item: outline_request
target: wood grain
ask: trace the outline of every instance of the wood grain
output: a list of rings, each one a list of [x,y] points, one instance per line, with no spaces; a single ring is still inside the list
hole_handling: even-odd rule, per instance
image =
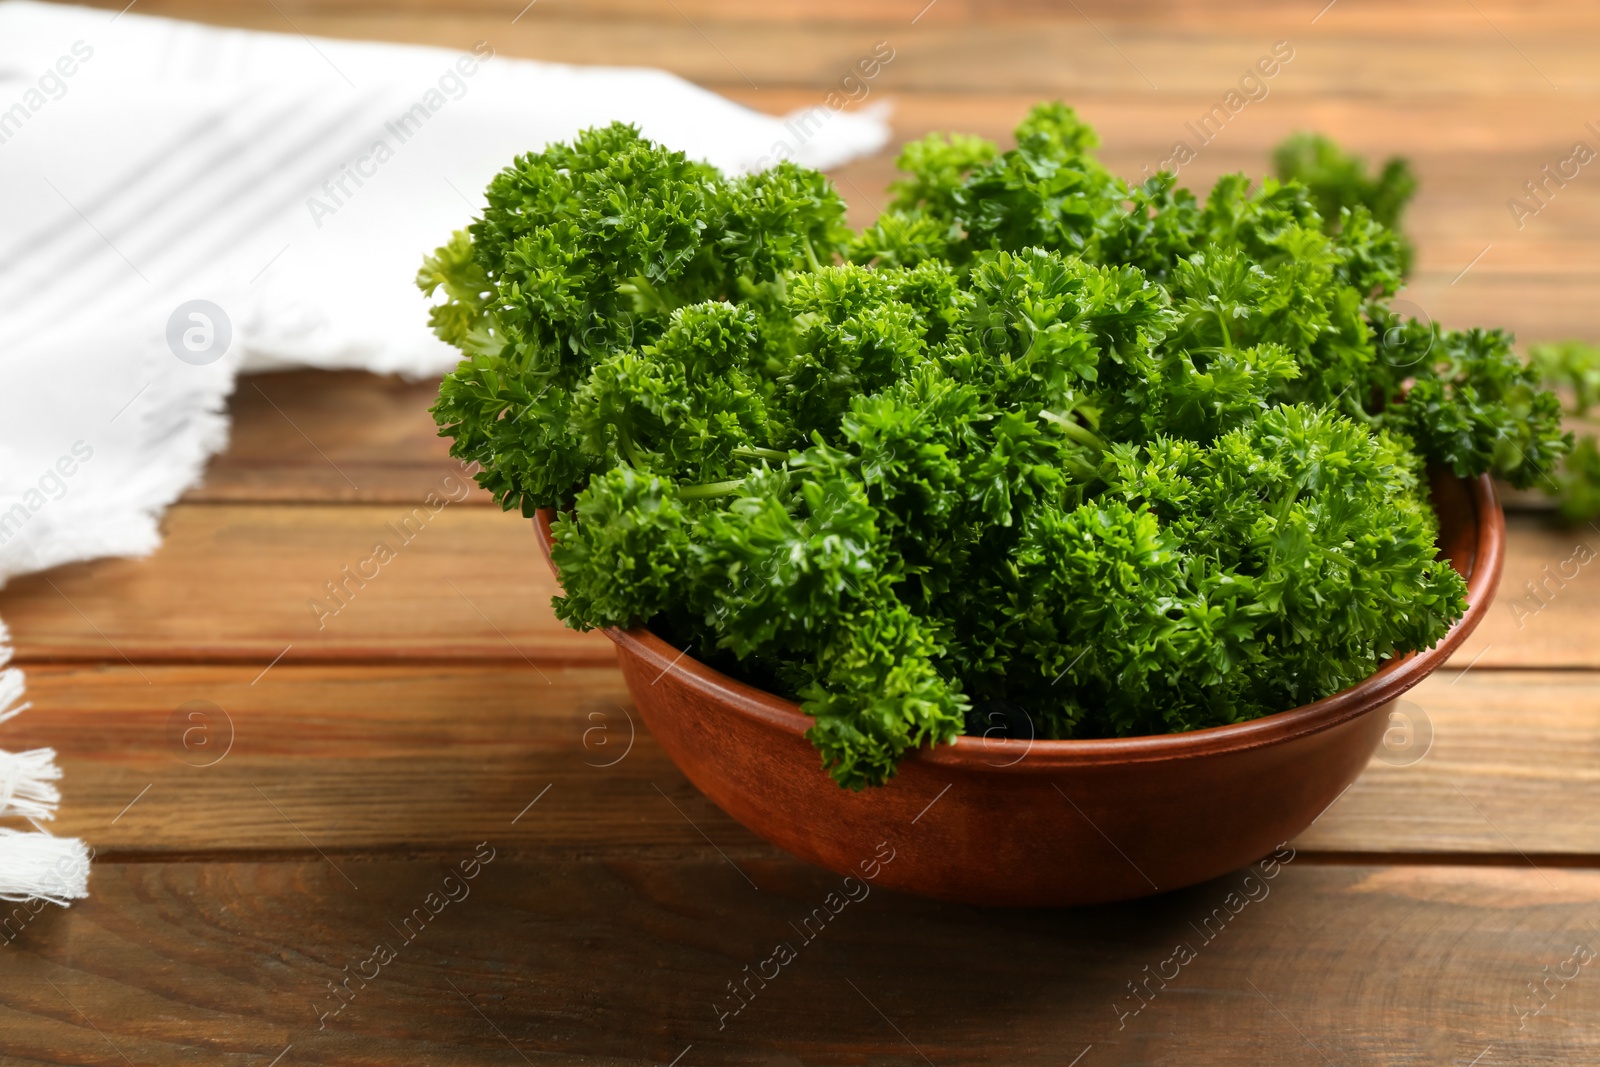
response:
[[[719,24],[734,22],[768,22],[783,25],[801,21],[840,27],[861,23],[907,23],[920,14],[922,22],[954,25],[1069,23],[1073,20],[1054,6],[1034,0],[941,0],[931,7],[926,0],[780,0],[755,6],[735,0],[676,0],[672,9],[647,0],[542,0],[537,9],[523,13],[522,19],[578,19],[603,24],[621,19],[649,24],[687,17]],[[1251,0],[1227,6],[1230,24],[1219,23],[1216,5],[1200,2],[1173,3],[1168,0],[1084,0],[1078,10],[1099,23],[1149,24],[1187,32],[1217,32],[1231,25],[1237,35],[1278,20],[1304,25],[1322,9],[1315,4],[1287,5],[1267,0]],[[1399,10],[1378,0],[1345,0],[1340,4],[1338,29],[1349,34],[1400,36],[1438,34],[1453,28],[1475,33],[1490,32],[1485,26],[1473,24],[1451,0],[1419,0]],[[1484,0],[1476,6],[1497,25],[1518,31],[1573,32],[1600,25],[1596,12],[1563,0]],[[441,15],[445,10],[438,0],[290,0],[279,6],[297,15],[324,13],[369,17],[381,26],[398,14]],[[171,15],[183,7],[210,14],[214,21],[237,20],[241,15],[271,9],[263,0],[215,0],[209,5],[173,0],[147,0],[152,11]],[[510,18],[522,10],[516,0],[463,0],[449,5],[448,13]],[[103,0],[96,6],[113,7],[116,0]]]
[[[170,0],[147,5],[150,12],[276,31],[338,37],[369,37],[459,48],[487,39],[501,52],[571,62],[661,66],[704,84],[825,85],[837,80],[874,40],[887,39],[917,50],[917,64],[900,67],[898,88],[934,87],[970,92],[1018,89],[1041,93],[1115,89],[1128,92],[1211,90],[1213,71],[1241,67],[1278,39],[1292,39],[1309,55],[1321,56],[1301,90],[1331,95],[1463,93],[1476,96],[1538,85],[1554,93],[1545,76],[1568,92],[1592,91],[1597,85],[1581,38],[1573,32],[1594,17],[1528,19],[1510,4],[1484,6],[1483,14],[1440,2],[1402,20],[1382,13],[1378,4],[1347,1],[1313,26],[1318,4],[1251,5],[1222,19],[1213,5],[1080,5],[1076,11],[1020,4],[998,19],[951,3],[861,4],[848,21],[791,9],[789,18],[686,6],[635,5],[631,18],[560,3],[524,9],[518,2],[394,11],[367,4],[275,5],[264,0],[223,4]],[[1517,33],[1518,45],[1509,45],[1501,33]]]
[[[1458,853],[1502,854],[1512,863],[1524,856],[1567,856],[1591,866],[1600,858],[1600,810],[1585,798],[1600,800],[1600,674],[1588,671],[1557,672],[1499,671],[1479,667],[1466,672],[1442,671],[1406,695],[1384,744],[1361,778],[1295,844],[1309,851],[1351,853],[1384,852],[1401,854]]]
[[[36,667],[28,672],[34,711],[7,728],[14,746],[54,745],[61,753],[69,795],[58,826],[112,855],[283,853],[314,846],[331,853],[415,851],[464,844],[478,826],[498,821],[506,844],[560,856],[669,855],[704,845],[706,834],[732,856],[776,854],[690,788],[637,719],[619,673],[609,668],[533,668],[521,663],[478,667],[278,666],[257,680],[255,667]],[[1481,668],[1435,676],[1410,693],[1385,748],[1359,781],[1295,844],[1303,850],[1369,858],[1468,855],[1509,862],[1593,863],[1600,854],[1600,673],[1495,671]],[[548,787],[537,814],[510,822]]]
[[[417,849],[464,843],[481,826],[496,825],[503,841],[573,852],[701,846],[705,840],[651,783],[660,783],[698,823],[714,820],[730,848],[756,843],[691,790],[636,721],[621,675],[613,668],[534,668],[520,663],[487,667],[278,666],[257,681],[254,669],[234,667],[38,668],[28,672],[35,712],[14,725],[13,744],[52,744],[60,751],[71,794],[58,827],[115,853],[291,851],[314,846],[332,851]],[[512,821],[548,787],[550,792],[526,818]]]
[[[457,496],[456,483],[466,482],[471,490],[461,504],[493,504],[491,497],[462,476],[460,465],[449,457],[449,441],[439,437],[429,410],[438,393],[437,380],[415,381],[358,372],[297,371],[242,376],[230,400],[231,435],[228,449],[211,462],[201,483],[183,497],[190,502],[321,502],[412,503],[424,500],[430,491]]]
[[[1149,901],[1066,912],[987,911],[870,892],[803,938],[797,925],[840,887],[837,879],[784,859],[740,861],[757,890],[714,853],[679,861],[523,861],[490,823],[479,832],[496,854],[429,922],[401,926],[472,850],[417,860],[101,864],[90,902],[39,917],[1,951],[0,1028],[13,1063],[267,1063],[293,1045],[281,1062],[299,1064],[669,1064],[967,1064],[1186,1063],[1465,1064],[1491,1046],[1499,1061],[1537,1065],[1583,1063],[1600,1017],[1600,983],[1583,967],[1518,1029],[1527,989],[1597,937],[1589,919],[1600,899],[1596,872],[1316,866],[1298,857],[1268,879],[1234,876]],[[738,1006],[727,986],[772,956],[776,943],[790,943],[796,958],[725,1019],[713,1005]],[[340,1013],[330,985],[357,972]],[[1152,978],[1142,1000],[1129,987],[1159,969],[1176,978]],[[381,969],[367,962],[381,943],[395,956]],[[1194,957],[1181,968],[1167,962],[1182,943]]]
[[[1506,560],[1499,591],[1483,622],[1452,659],[1452,665],[1485,667],[1550,668],[1600,668],[1600,617],[1593,609],[1600,591],[1600,534],[1591,523],[1573,527],[1531,514],[1509,516]]]
[[[568,631],[553,615],[548,602],[557,589],[526,520],[489,508],[446,504],[435,511],[419,500],[415,505],[284,506],[180,505],[166,513],[163,546],[147,560],[100,560],[15,580],[0,600],[21,661],[139,662],[228,660],[265,666],[282,652],[288,661],[411,658],[612,662],[611,646],[601,635]],[[383,564],[380,544],[394,554]]]

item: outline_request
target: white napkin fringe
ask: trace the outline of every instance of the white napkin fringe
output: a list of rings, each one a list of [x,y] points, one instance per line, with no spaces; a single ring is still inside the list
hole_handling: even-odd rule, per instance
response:
[[[40,899],[64,906],[87,896],[89,861],[87,845],[78,838],[60,838],[38,829],[29,832],[0,827],[0,900],[17,901]],[[61,797],[54,783],[62,777],[54,749],[42,748],[18,753],[0,752],[0,817],[28,819],[36,828],[39,821],[53,818]],[[8,721],[29,707],[19,702],[25,688],[23,671],[9,665],[12,654],[8,632],[0,622],[0,723]]]

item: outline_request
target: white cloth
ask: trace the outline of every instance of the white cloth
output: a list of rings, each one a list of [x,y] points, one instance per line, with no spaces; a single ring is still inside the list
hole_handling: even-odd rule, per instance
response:
[[[129,13],[0,0],[0,579],[97,556],[147,554],[158,545],[157,520],[227,442],[224,403],[239,371],[305,366],[433,375],[453,367],[457,355],[426,331],[426,302],[411,282],[423,256],[472,218],[489,178],[514,156],[611,120],[631,121],[650,137],[731,172],[755,169],[779,157],[823,168],[880,148],[889,135],[881,114],[836,113],[821,105],[785,119],[759,114],[661,71],[536,63],[497,55],[492,40],[465,52],[215,28]],[[0,697],[21,687],[14,673],[0,677]],[[0,839],[0,894],[4,894],[5,842]]]

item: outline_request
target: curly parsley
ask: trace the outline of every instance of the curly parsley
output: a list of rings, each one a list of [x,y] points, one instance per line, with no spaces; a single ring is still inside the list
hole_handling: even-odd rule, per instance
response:
[[[518,159],[491,183],[485,213],[426,262],[418,284],[438,297],[432,324],[467,357],[444,381],[434,413],[456,456],[482,464],[479,480],[509,509],[557,508],[558,615],[574,628],[645,624],[711,663],[801,702],[826,770],[852,789],[885,781],[907,750],[1002,726],[1048,738],[1118,737],[1242,722],[1347,688],[1393,655],[1434,644],[1465,609],[1463,581],[1435,553],[1436,522],[1421,481],[1426,464],[1531,483],[1566,449],[1555,403],[1495,332],[1455,332],[1392,321],[1386,305],[1402,277],[1403,244],[1367,207],[1340,205],[1335,219],[1303,184],[1224,178],[1203,202],[1164,176],[1129,186],[1094,159],[1095,134],[1060,103],[1033,109],[1009,152],[974,137],[937,135],[906,146],[891,208],[863,233],[844,226],[845,205],[824,176],[788,164],[730,179],[617,124]]]

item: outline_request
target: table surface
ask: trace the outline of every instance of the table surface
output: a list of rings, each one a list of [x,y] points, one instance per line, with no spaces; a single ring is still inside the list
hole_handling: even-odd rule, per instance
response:
[[[1303,837],[1269,893],[1204,942],[1191,929],[1235,888],[1239,875],[1146,901],[1072,912],[986,910],[873,892],[723,1027],[712,1006],[837,880],[768,846],[721,813],[684,780],[637,722],[605,639],[562,630],[547,605],[554,588],[527,523],[474,494],[435,513],[413,511],[431,491],[450,495],[455,470],[426,413],[433,387],[357,374],[290,373],[241,380],[230,448],[164,521],[165,544],[147,561],[96,561],[13,582],[0,596],[35,708],[7,728],[8,747],[56,745],[67,775],[59,829],[94,845],[93,897],[69,909],[13,912],[0,943],[0,1063],[655,1064],[1563,1064],[1592,1061],[1600,1032],[1600,980],[1587,972],[1600,926],[1600,577],[1548,578],[1600,536],[1516,512],[1500,600],[1451,666],[1410,694],[1410,712],[1433,733],[1423,758],[1375,764]],[[771,113],[815,103],[881,40],[896,49],[868,100],[893,100],[896,140],[948,126],[1002,139],[1032,100],[1059,95],[1101,127],[1107,163],[1127,174],[1155,161],[1279,39],[1293,44],[1295,59],[1184,171],[1198,188],[1229,169],[1263,170],[1268,148],[1291,129],[1314,126],[1372,155],[1405,151],[1424,183],[1410,223],[1421,253],[1410,299],[1447,324],[1507,324],[1528,339],[1600,335],[1593,294],[1600,259],[1600,189],[1576,178],[1520,229],[1505,203],[1600,121],[1599,7],[1570,3],[1345,0],[1284,3],[778,2],[592,0],[490,0],[445,5],[172,0],[138,9],[279,30],[466,46],[487,38],[505,55],[664,66]],[[426,519],[393,560],[322,624],[308,605],[410,514]],[[863,222],[892,175],[888,151],[834,173]],[[1202,945],[1178,978],[1133,989],[1185,939]],[[467,897],[440,903],[445,877],[467,862]]]

